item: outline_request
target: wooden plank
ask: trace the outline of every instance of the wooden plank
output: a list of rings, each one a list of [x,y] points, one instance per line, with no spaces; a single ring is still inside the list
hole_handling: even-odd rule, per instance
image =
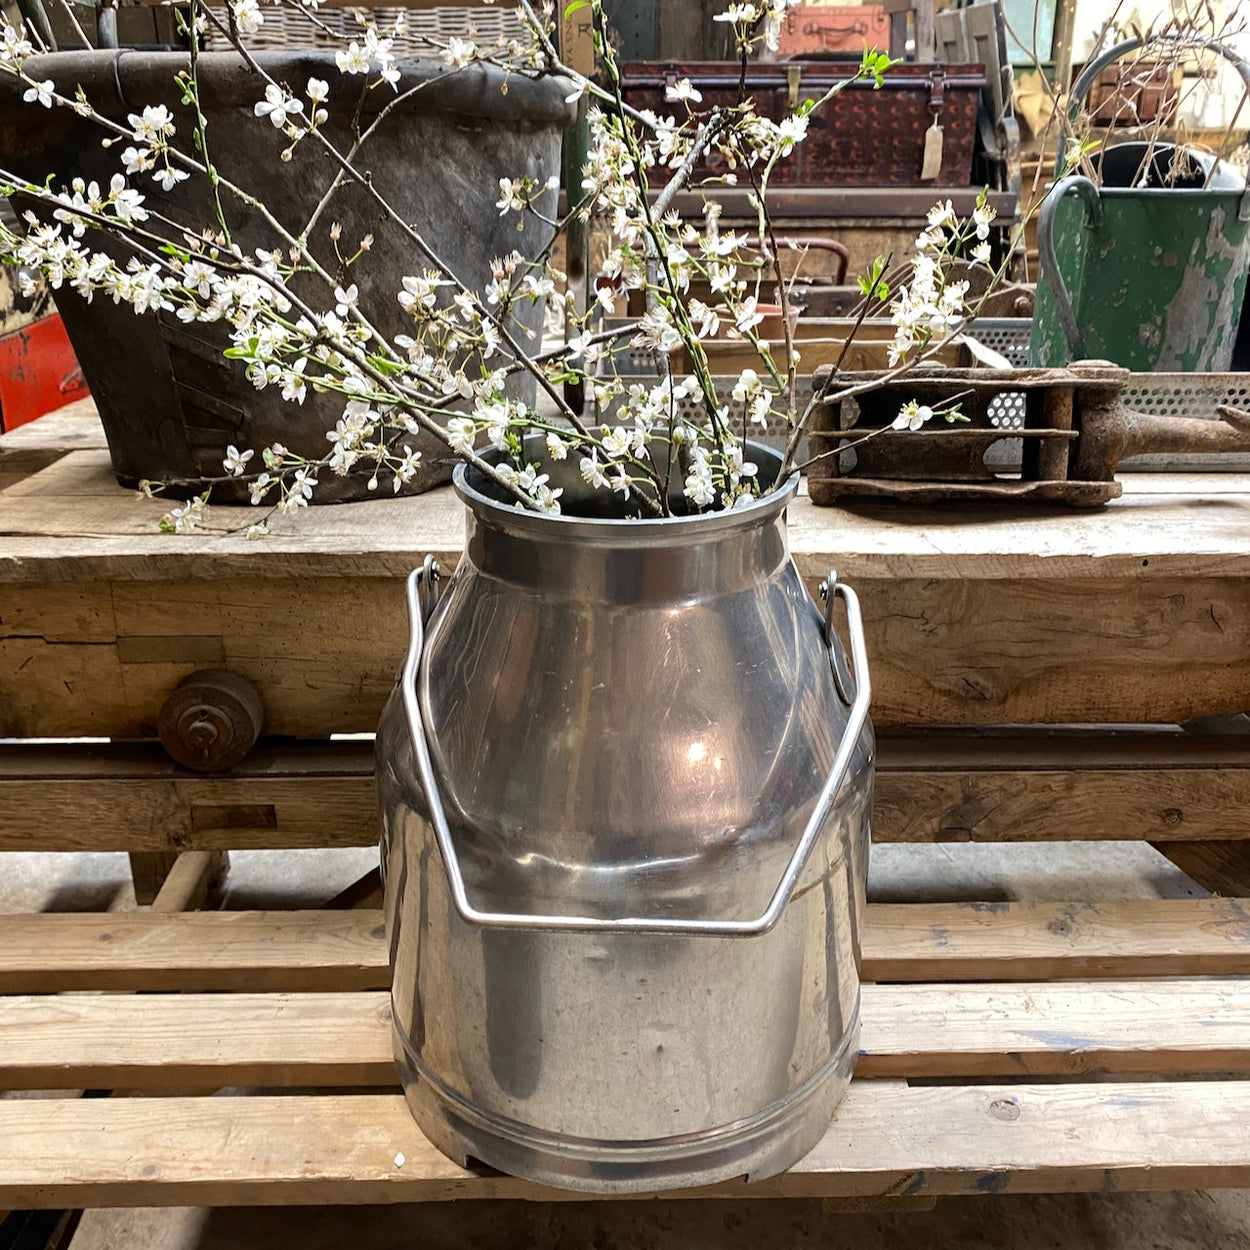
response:
[[[12,996],[0,999],[0,1089],[114,1088],[149,1091],[231,1087],[386,1087],[398,1083],[392,1059],[390,1000],[385,992],[327,993]],[[858,1077],[922,1078],[1229,1073],[1250,1073],[1250,1000],[1244,980],[1031,983],[982,987],[953,984],[864,986]]]
[[[1189,843],[1175,843],[1159,842],[1151,843],[1178,867],[1205,888],[1216,894],[1237,897],[1250,897],[1250,843],[1236,842],[1204,841]]]
[[[1241,839],[1250,832],[1240,814],[1250,809],[1250,740],[1244,738],[1198,739],[1174,729],[1119,733],[1109,731],[1060,734],[1009,732],[982,735],[932,732],[880,737],[873,815],[873,840],[889,842],[968,841],[1016,841],[1148,839],[1158,843],[1204,839]],[[1228,893],[1250,894],[1250,874],[1242,888]]]
[[[73,451],[105,449],[107,443],[92,400],[86,399],[74,402],[0,436],[0,488],[10,486],[54,463],[63,456]]]
[[[165,915],[154,913],[13,915],[0,917],[0,993],[47,993],[70,989],[175,991],[266,990],[342,990],[386,988],[390,983],[381,913],[376,911],[294,912],[217,912]]]
[[[1094,1073],[1129,1074],[1250,1073],[1250,988],[1244,980],[1155,980],[1004,984],[985,987],[956,984],[866,985],[863,989],[863,1033],[857,1075],[878,1077],[1065,1076]]]
[[[1018,841],[1150,839],[1156,842],[1246,838],[1248,831],[1239,814],[1250,809],[1250,738],[1201,738],[1172,730],[1141,732],[971,734],[946,731],[880,736],[873,822],[876,842]],[[262,744],[230,774],[208,777],[182,771],[155,745],[0,746],[0,851],[27,849],[36,842],[45,851],[113,850],[174,855],[183,850],[364,846],[376,843],[378,826],[371,740]],[[1235,896],[1250,893],[1250,878],[1240,888],[1220,890]]]
[[[1052,903],[880,904],[870,906],[863,943],[864,978],[879,981],[986,981],[1097,977],[1240,975],[1250,974],[1250,902],[1233,898],[1104,902]]]
[[[386,988],[389,982],[382,916],[378,911],[221,912],[166,916],[151,913],[0,915],[0,993],[50,993],[73,990],[318,991]],[[877,982],[1043,980],[1062,978],[1127,978],[1145,976],[1250,976],[1250,902],[1233,898],[1081,903],[869,904],[862,939],[864,980]]]
[[[546,1189],[501,1174],[468,1172],[444,1157],[424,1139],[399,1095],[334,1096],[0,1101],[0,1203],[27,1207],[364,1203],[480,1198],[581,1199],[585,1196]],[[798,1197],[1091,1191],[1239,1186],[1250,1183],[1250,1082],[920,1087],[866,1080],[853,1085],[822,1142],[791,1171],[767,1180],[672,1192],[671,1197]]]
[[[789,509],[791,547],[805,573],[834,562],[843,577],[856,582],[885,579],[1124,579],[1245,577],[1250,570],[1250,478],[1243,474],[1125,474],[1123,497],[1094,512],[961,505],[920,507],[861,501],[852,509],[814,507],[803,490]],[[0,497],[0,532],[7,538],[0,556],[0,581],[218,578],[403,576],[431,552],[453,564],[463,544],[463,509],[449,486],[409,499],[383,499],[307,510],[307,514],[281,522],[264,542],[249,541],[237,531],[248,508],[220,508],[205,532],[171,540],[153,528],[169,504],[141,498],[115,485],[105,452],[74,452]],[[1200,503],[1202,525],[1193,523]]]
[[[389,994],[382,992],[361,993],[106,995],[52,995],[0,997],[0,1089],[114,1088],[131,1090],[214,1089],[225,1087],[396,1086],[398,1082],[391,1054]]]
[[[362,575],[314,578],[266,576],[162,582],[128,581],[5,586],[0,591],[0,736],[152,738],[160,705],[180,680],[201,667],[203,637],[220,639],[218,663],[256,684],[266,707],[266,732],[298,738],[374,730],[408,642],[402,577]],[[879,727],[918,725],[1178,721],[1250,708],[1250,578],[966,580],[952,574],[941,579],[869,578],[858,582],[873,669],[874,721]],[[838,556],[795,553],[812,588]],[[162,638],[169,648],[143,662],[126,647],[135,638]]]
[[[39,848],[60,851],[105,850],[175,854],[184,850],[268,849],[370,845],[378,840],[372,740],[259,745],[240,766],[225,775],[205,776],[178,768],[156,744],[0,746],[0,851]]]

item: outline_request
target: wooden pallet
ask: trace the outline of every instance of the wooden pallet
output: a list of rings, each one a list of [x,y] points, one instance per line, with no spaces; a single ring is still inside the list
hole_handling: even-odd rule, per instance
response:
[[[25,1207],[210,1204],[360,1203],[498,1197],[550,1200],[568,1196],[483,1169],[463,1170],[423,1139],[398,1092],[390,1054],[388,973],[379,912],[26,915],[0,919],[0,1087],[8,1089],[112,1089],[132,1097],[0,1100],[0,1204]],[[757,1184],[734,1183],[675,1195],[852,1198],[984,1193],[1237,1186],[1250,1184],[1250,1079],[1250,1046],[1250,908],[1239,901],[1059,905],[871,905],[864,934],[863,1044],[855,1081],[825,1139],[791,1172]]]

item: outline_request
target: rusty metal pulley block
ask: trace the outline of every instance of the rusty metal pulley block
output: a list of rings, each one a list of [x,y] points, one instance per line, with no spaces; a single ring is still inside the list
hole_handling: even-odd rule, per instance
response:
[[[877,382],[879,373],[840,373],[832,379],[829,365],[816,371],[810,439],[809,491],[814,503],[828,504],[852,497],[886,497],[922,503],[956,500],[1005,499],[1083,507],[1098,506],[1122,494],[1114,473],[1122,460],[1134,455],[1236,452],[1250,451],[1250,414],[1228,407],[1217,407],[1218,420],[1155,415],[1132,411],[1122,401],[1130,371],[1104,361],[1082,361],[1063,368],[996,370],[924,366],[856,394],[853,403],[836,398],[845,389]],[[917,430],[892,428],[904,405],[913,401],[938,413]],[[1009,439],[1021,445],[1018,470],[995,464],[992,450]],[[940,415],[956,405],[966,420],[950,424]]]

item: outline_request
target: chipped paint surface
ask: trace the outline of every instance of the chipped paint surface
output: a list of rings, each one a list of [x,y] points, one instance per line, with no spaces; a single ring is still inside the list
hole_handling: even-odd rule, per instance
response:
[[[1097,228],[1087,219],[1084,204],[1074,195],[1055,206],[1054,247],[1083,338],[1081,356],[1106,359],[1136,371],[1221,372],[1229,369],[1250,266],[1250,224],[1238,219],[1241,191],[1112,188],[1099,193],[1104,219]],[[1040,281],[1031,347],[1033,364],[1049,366],[1065,364],[1072,356],[1059,321],[1054,298],[1045,281]]]

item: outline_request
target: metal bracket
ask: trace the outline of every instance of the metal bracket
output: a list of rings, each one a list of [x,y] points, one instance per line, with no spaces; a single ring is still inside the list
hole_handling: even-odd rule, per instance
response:
[[[824,632],[836,689],[840,699],[847,706],[853,705],[856,695],[856,680],[848,666],[846,656],[836,637],[833,620],[833,607],[837,594],[838,583],[835,571],[831,569],[827,579],[819,584],[818,592],[824,605]]]

